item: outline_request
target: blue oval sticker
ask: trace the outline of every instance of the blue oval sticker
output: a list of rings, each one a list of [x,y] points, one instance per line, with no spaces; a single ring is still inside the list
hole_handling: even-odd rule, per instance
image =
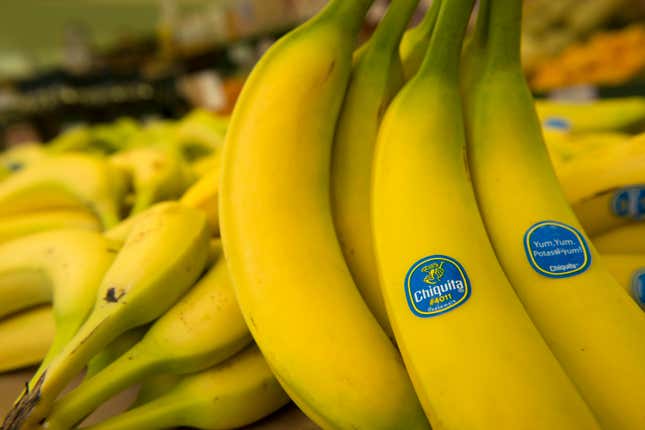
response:
[[[571,226],[555,221],[545,221],[534,224],[525,234],[524,239],[525,251],[530,264],[538,273],[544,276],[556,278],[570,277],[583,272],[588,268],[591,262],[591,255],[583,235]]]
[[[645,270],[641,269],[635,273],[632,278],[631,292],[633,297],[640,306],[645,310]]]
[[[618,217],[636,220],[641,220],[645,218],[645,186],[639,185],[620,189],[616,191],[611,202],[611,212]]]
[[[419,260],[408,270],[405,280],[405,292],[409,307],[414,315],[424,318],[435,316],[449,311],[463,304],[471,295],[471,286],[465,270],[462,265],[453,258],[443,255],[432,255]]]

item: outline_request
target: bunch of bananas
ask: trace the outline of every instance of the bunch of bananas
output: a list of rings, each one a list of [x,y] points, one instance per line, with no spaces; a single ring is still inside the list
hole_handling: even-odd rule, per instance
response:
[[[21,227],[0,248],[0,337],[26,351],[7,358],[4,369],[45,358],[4,420],[3,430],[72,429],[113,395],[136,383],[144,383],[133,408],[88,428],[110,430],[160,429],[181,425],[213,430],[239,427],[264,417],[292,400],[314,422],[325,429],[638,430],[645,428],[643,385],[645,381],[645,314],[620,284],[627,282],[621,272],[645,247],[626,247],[623,237],[634,235],[643,202],[644,137],[628,135],[643,120],[613,113],[620,121],[601,127],[574,107],[542,104],[544,126],[552,128],[545,141],[520,62],[521,0],[481,0],[474,31],[466,33],[475,0],[435,0],[419,26],[404,32],[418,0],[393,0],[371,39],[357,50],[358,34],[372,0],[331,0],[319,14],[281,39],[262,58],[249,77],[227,127],[202,126],[209,116],[198,112],[177,124],[159,123],[133,131],[124,147],[107,158],[82,152],[43,152],[0,182],[0,215]],[[40,217],[56,208],[91,214],[73,228],[44,223]],[[18,339],[37,327],[50,344],[47,354],[35,339]],[[76,388],[64,390],[85,367],[85,378]]]

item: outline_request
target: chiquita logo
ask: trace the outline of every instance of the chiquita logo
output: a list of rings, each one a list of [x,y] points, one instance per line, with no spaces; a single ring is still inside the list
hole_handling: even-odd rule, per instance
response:
[[[408,304],[414,315],[424,318],[435,316],[452,310],[467,301],[471,293],[471,286],[465,270],[461,264],[451,257],[440,255],[432,255],[416,262],[409,270],[405,279],[405,291]]]

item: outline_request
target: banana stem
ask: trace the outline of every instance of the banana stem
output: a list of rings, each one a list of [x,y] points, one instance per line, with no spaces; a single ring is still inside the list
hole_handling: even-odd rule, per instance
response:
[[[521,37],[522,0],[490,0],[488,23],[488,67],[497,68],[501,66],[521,67],[520,45]]]
[[[94,376],[85,381],[79,386],[56,402],[47,420],[49,429],[66,429],[71,428],[93,412],[97,407],[117,393],[153,374],[158,372],[162,363],[154,352],[145,348],[145,343],[139,342],[127,352]]]
[[[369,8],[374,0],[331,0],[319,16],[319,18],[328,18],[338,22],[345,22],[348,30],[353,34],[357,34],[362,26],[364,18]]]
[[[461,47],[472,9],[474,0],[448,0],[442,2],[434,31],[427,51],[417,76],[439,75],[445,80],[458,81],[458,72],[461,54]]]
[[[490,0],[480,0],[479,3],[476,23],[470,42],[479,49],[484,49],[487,44],[489,28]]]
[[[433,0],[431,5],[421,22],[419,24],[417,28],[419,32],[420,36],[423,40],[430,40],[432,36],[438,16],[442,0]]]
[[[125,412],[93,426],[84,427],[84,430],[142,430],[140,429],[152,430],[176,427],[185,424],[182,420],[182,417],[190,412],[188,406],[192,399],[181,399],[180,401],[171,394],[156,399],[148,403]]]
[[[398,45],[401,39],[412,14],[416,8],[419,0],[393,0],[385,15],[375,30],[370,43],[373,48],[387,52],[393,52]]]

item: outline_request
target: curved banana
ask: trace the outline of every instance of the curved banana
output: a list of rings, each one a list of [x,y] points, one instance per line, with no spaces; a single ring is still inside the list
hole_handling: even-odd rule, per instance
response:
[[[157,318],[168,310],[189,288],[201,273],[207,257],[209,234],[205,218],[201,213],[175,203],[165,205],[162,210],[151,211],[132,227],[123,246],[109,269],[101,281],[93,310],[75,335],[45,369],[42,375],[32,378],[28,386],[5,419],[3,430],[31,429],[45,418],[59,393],[93,356],[127,330],[143,325]]]
[[[418,73],[399,93],[386,113],[378,137],[373,183],[373,225],[377,259],[389,317],[407,368],[433,429],[458,429],[485,430],[496,427],[508,429],[599,429],[594,417],[531,322],[498,263],[477,208],[464,157],[465,142],[458,74],[461,44],[474,0],[444,0],[441,5],[437,22],[425,59]],[[514,402],[500,399],[521,399],[521,408]],[[455,405],[459,405],[460,412],[455,414]]]
[[[398,0],[393,2],[371,38],[363,49],[359,59],[355,62],[338,121],[333,147],[331,173],[331,187],[332,209],[337,236],[346,261],[355,282],[369,308],[389,336],[393,337],[380,288],[371,233],[370,196],[372,161],[378,127],[387,106],[403,83],[402,69],[398,52],[398,43],[419,0]]]
[[[645,254],[645,224],[641,222],[639,223],[634,223],[614,229],[602,234],[593,237],[592,241],[599,253],[606,254]]]
[[[136,214],[146,209],[155,203],[164,200],[172,200],[178,198],[194,180],[189,166],[175,149],[161,146],[147,146],[134,148],[116,153],[109,160],[112,164],[125,172],[131,178],[135,196],[133,205],[130,214]]]
[[[152,430],[188,426],[201,429],[220,430],[244,427],[272,413],[288,403],[289,399],[275,379],[257,347],[251,346],[224,363],[207,370],[184,377],[166,393],[142,405],[93,426],[85,427],[89,430]]]
[[[219,219],[219,207],[218,202],[221,174],[221,168],[218,166],[202,177],[183,194],[179,201],[188,207],[198,209],[204,212],[207,218],[212,234],[218,236],[220,232]]]
[[[601,100],[595,100],[588,103],[569,103],[558,101],[539,100],[534,104],[541,123],[547,123],[555,121],[566,123],[568,128],[574,132],[594,132],[627,130],[645,124],[645,97],[624,98]]]
[[[196,372],[213,366],[234,355],[250,343],[252,339],[237,304],[224,258],[220,257],[211,270],[173,307],[151,326],[143,338],[114,362],[56,402],[47,420],[46,426],[51,429],[67,429],[73,427],[110,397],[131,385],[158,373],[186,374]]]
[[[609,271],[639,305],[645,310],[645,254],[617,254],[602,254],[601,257],[603,262]]]
[[[53,341],[55,333],[54,317],[50,306],[41,306],[36,308],[23,311],[0,320],[0,356],[0,373],[5,372],[40,363],[44,358]]]
[[[371,0],[331,0],[321,13],[274,44],[257,65],[246,83],[234,112],[224,148],[220,214],[222,241],[239,303],[254,338],[285,389],[305,412],[320,425],[327,428],[413,429],[429,428],[398,353],[361,298],[345,262],[335,234],[330,208],[329,169],[334,128],[350,73],[356,36]]]
[[[642,389],[645,382],[645,341],[645,316],[607,271],[570,207],[554,173],[541,134],[540,124],[521,68],[519,51],[520,38],[521,2],[514,0],[490,0],[489,25],[482,68],[472,71],[481,77],[466,95],[468,142],[471,173],[480,210],[500,263],[536,326],[605,429],[626,430],[645,428],[645,394]],[[581,183],[599,183],[598,174],[577,180]],[[579,189],[587,188],[588,184],[581,184]]]
[[[71,209],[59,209],[46,211],[32,212],[24,214],[19,214],[4,217],[0,217],[0,244],[21,237],[36,233],[53,230],[62,229],[78,229],[94,231],[100,231],[102,227],[96,216],[89,212],[83,210]]]
[[[417,72],[422,62],[426,52],[434,29],[438,14],[440,5],[442,0],[433,0],[429,8],[421,22],[413,28],[405,32],[400,43],[399,52],[405,81],[410,80]]]
[[[12,175],[0,183],[0,216],[20,214],[41,210],[85,207],[96,214],[104,227],[109,227],[119,222],[120,202],[125,192],[125,182],[123,176],[103,159],[91,155],[70,153],[68,154],[46,157],[31,164],[24,169]]]

